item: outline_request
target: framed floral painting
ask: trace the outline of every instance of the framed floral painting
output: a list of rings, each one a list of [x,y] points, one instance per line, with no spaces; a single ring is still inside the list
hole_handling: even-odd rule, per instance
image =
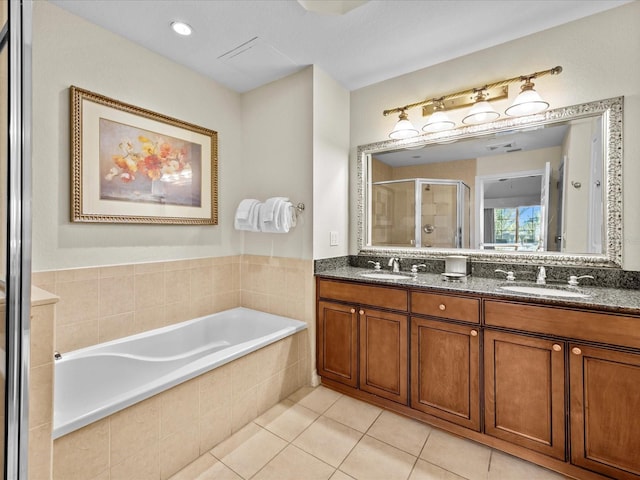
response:
[[[72,203],[71,221],[77,222],[217,225],[217,132],[131,105],[73,86],[71,90],[72,170]]]

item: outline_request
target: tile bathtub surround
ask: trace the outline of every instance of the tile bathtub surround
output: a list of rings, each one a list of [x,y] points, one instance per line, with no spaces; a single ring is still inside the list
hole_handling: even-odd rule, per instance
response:
[[[83,268],[33,273],[33,284],[60,297],[56,313],[55,348],[62,353],[184,321],[235,307],[242,306],[298,319],[314,325],[314,292],[312,261],[304,260],[243,255],[236,256],[103,267]]]
[[[513,480],[517,479],[562,480],[563,476],[482,445],[446,433],[422,423],[372,406],[320,386],[316,388],[303,387],[205,454],[174,475],[171,480],[217,479],[240,480],[297,480],[301,479],[334,480],[431,480],[436,479],[459,480]]]
[[[53,458],[53,480],[144,479],[166,479],[238,431],[268,410],[304,385],[309,377],[299,364],[307,362],[299,356],[303,349],[299,345],[307,341],[305,332],[300,332],[150,398],[54,441]],[[299,432],[272,415],[262,418],[283,436],[293,439]],[[306,407],[300,406],[290,414],[296,420],[311,423],[318,414],[308,415]]]

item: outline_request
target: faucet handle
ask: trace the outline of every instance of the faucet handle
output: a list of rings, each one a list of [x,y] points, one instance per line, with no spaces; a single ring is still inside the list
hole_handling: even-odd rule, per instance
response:
[[[369,261],[367,262],[373,264],[375,270],[380,270],[381,268],[380,262],[376,261]]]
[[[595,279],[594,278],[594,277],[590,275],[586,275],[578,276],[573,275],[569,277],[568,284],[570,286],[578,286],[579,284],[579,280],[585,278]]]
[[[413,264],[411,268],[411,273],[418,273],[418,268],[423,267],[426,269],[426,265],[424,264]]]
[[[502,273],[506,274],[506,280],[509,281],[515,281],[515,276],[513,271],[507,271],[500,269],[496,269],[495,272],[498,273]]]

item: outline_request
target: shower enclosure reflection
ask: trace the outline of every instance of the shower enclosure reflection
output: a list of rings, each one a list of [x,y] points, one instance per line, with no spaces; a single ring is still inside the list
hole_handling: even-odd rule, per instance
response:
[[[470,189],[463,181],[420,178],[374,182],[372,186],[372,214],[371,231],[372,245],[377,246],[435,247],[440,248],[469,248],[470,242],[469,226],[470,208]]]

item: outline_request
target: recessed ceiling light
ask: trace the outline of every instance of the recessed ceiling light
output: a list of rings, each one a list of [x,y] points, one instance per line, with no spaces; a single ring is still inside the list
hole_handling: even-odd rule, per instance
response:
[[[192,31],[192,27],[189,25],[185,23],[177,21],[171,23],[171,26],[174,31],[178,34],[183,36],[187,36],[191,35]]]

